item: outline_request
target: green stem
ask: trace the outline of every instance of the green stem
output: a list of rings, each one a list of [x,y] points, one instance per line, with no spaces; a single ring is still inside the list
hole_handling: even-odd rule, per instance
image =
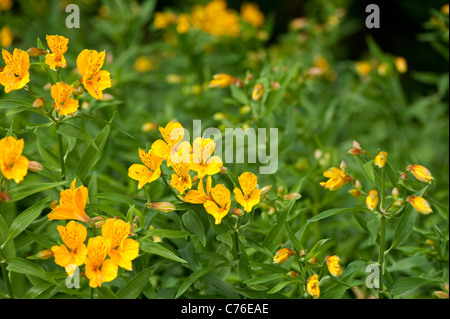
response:
[[[58,140],[59,155],[60,159],[61,173],[61,179],[64,181],[66,178],[65,170],[64,155],[63,147],[62,136],[59,134],[57,134]],[[57,126],[58,128],[58,123]]]
[[[384,211],[385,207],[385,170],[383,166],[382,171],[382,179],[381,196],[381,202],[380,209],[383,214],[384,214],[385,210]]]
[[[1,248],[0,249],[0,262],[2,270],[2,275],[4,279],[7,291],[8,294],[11,299],[14,299],[14,297],[11,283],[9,279],[9,275],[5,265],[4,260],[3,254]]]
[[[378,261],[379,273],[379,286],[378,297],[379,299],[383,299],[383,278],[384,268],[385,246],[385,238],[386,222],[386,218],[385,216],[381,216],[380,236],[379,253]]]

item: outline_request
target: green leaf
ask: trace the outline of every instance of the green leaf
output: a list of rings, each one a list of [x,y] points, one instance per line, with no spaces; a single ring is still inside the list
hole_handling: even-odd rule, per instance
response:
[[[98,149],[97,146],[92,138],[85,130],[80,127],[70,123],[66,122],[63,122],[59,124],[58,123],[56,132],[61,135],[66,136],[68,136],[76,138],[80,140],[86,141],[96,150]]]
[[[188,212],[182,215],[182,220],[187,229],[194,234],[195,234],[202,244],[204,246],[206,246],[206,238],[204,226],[202,222],[196,213],[191,211],[188,211]]]
[[[119,299],[119,298],[112,290],[108,288],[103,285],[103,286],[97,288],[97,292],[99,297],[102,299]]]
[[[292,78],[298,70],[300,64],[296,64],[296,65],[290,67],[290,70],[286,73],[285,74],[283,78],[280,82],[280,89],[272,91],[270,93],[267,99],[265,112],[264,113],[264,117],[268,116],[271,112],[279,106],[281,99],[285,96],[287,88]]]
[[[142,250],[151,254],[155,254],[168,259],[181,263],[187,263],[187,261],[177,256],[176,254],[160,244],[149,240],[147,240],[142,243],[141,248]]]
[[[377,216],[372,216],[372,217],[367,223],[367,228],[369,232],[369,240],[368,244],[372,246],[375,242],[377,238],[378,233],[380,229],[380,218]]]
[[[311,223],[314,222],[333,216],[344,213],[351,212],[366,211],[370,211],[365,207],[353,207],[351,208],[336,208],[332,209],[322,212],[311,218],[307,220],[307,223]]]
[[[146,232],[146,235],[153,236],[157,236],[163,238],[186,238],[191,235],[191,233],[187,231],[170,230],[162,229],[153,229]]]
[[[268,274],[253,278],[242,282],[248,286],[257,285],[272,281],[281,279],[286,278],[286,275],[278,273],[274,273],[272,274]]]
[[[151,275],[153,269],[151,268],[149,269],[145,269],[135,276],[124,285],[117,293],[117,297],[120,299],[134,299],[138,298],[145,286],[148,282]]]
[[[4,245],[2,245],[1,252],[3,256],[4,259],[15,257],[15,249],[14,242],[10,242]],[[0,214],[0,243],[4,243],[6,240],[9,232],[9,228],[6,222]],[[1,260],[0,260],[1,263],[3,261]]]
[[[133,200],[125,195],[118,193],[96,193],[98,194],[94,194],[93,197],[100,199],[108,200],[115,203],[121,203],[129,205],[133,205],[135,204]]]
[[[276,285],[266,293],[269,294],[273,294],[278,292],[284,288],[286,286],[290,284],[298,284],[298,281],[296,280],[291,280],[289,281],[285,281],[281,282]]]
[[[36,203],[24,211],[19,215],[15,218],[10,227],[7,239],[2,245],[2,246],[11,240],[12,240],[24,231],[41,213],[43,209],[47,206],[49,201],[50,201],[50,197],[47,197],[42,200]]]
[[[401,278],[395,281],[392,286],[390,292],[393,295],[398,295],[408,291],[414,289],[427,285],[432,284],[436,284],[440,282],[440,280],[435,278],[413,277],[409,277],[405,278]]]
[[[82,180],[84,180],[87,174],[95,165],[99,160],[103,154],[103,151],[109,139],[110,133],[110,126],[108,123],[96,137],[94,142],[97,148],[91,147],[90,145],[83,155],[80,160],[76,169],[76,175]]]
[[[328,239],[323,239],[318,241],[311,249],[305,258],[305,260],[307,260],[311,258],[316,257],[319,253],[320,255],[320,248],[331,238],[326,238]]]
[[[20,200],[33,194],[42,192],[46,190],[61,186],[68,183],[68,181],[60,181],[62,182],[42,183],[36,183],[26,184],[22,186],[17,187],[9,191],[9,194],[11,198],[11,202],[15,202]]]
[[[12,258],[8,258],[6,261],[7,265],[7,270],[14,272],[37,277],[54,284],[58,284],[55,280],[47,274],[43,268],[36,264],[23,258],[16,257]]]
[[[38,152],[44,162],[45,167],[46,166],[50,166],[55,168],[59,168],[60,166],[60,162],[58,156],[51,152],[45,148],[41,142],[40,136],[41,135],[37,134],[36,135],[37,146]]]

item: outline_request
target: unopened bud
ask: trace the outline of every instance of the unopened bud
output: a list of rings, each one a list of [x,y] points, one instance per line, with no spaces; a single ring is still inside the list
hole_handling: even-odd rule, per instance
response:
[[[405,180],[409,179],[408,178],[408,176],[406,172],[402,172],[400,175],[400,179]]]
[[[272,89],[276,90],[280,89],[281,86],[279,82],[273,81],[269,84],[271,84]]]
[[[449,299],[449,294],[448,292],[440,291],[436,291],[432,294],[435,296],[441,299]]]
[[[143,124],[141,129],[144,133],[148,133],[149,132],[157,129],[158,127],[158,125],[154,123],[148,122],[147,122]]]
[[[36,57],[42,55],[46,55],[49,53],[45,50],[34,47],[31,47],[26,51],[29,55],[31,57]]]
[[[361,189],[362,186],[360,181],[358,180],[356,180],[354,185],[357,189]]]
[[[286,195],[285,194],[284,199],[289,200],[296,200],[300,198],[301,198],[301,194],[297,193],[291,193]]]
[[[37,99],[33,102],[32,106],[35,108],[38,108],[39,109],[43,107],[45,103],[44,98],[43,99],[42,97]]]
[[[315,257],[313,257],[309,259],[308,262],[309,263],[313,265],[318,263],[318,259]]]
[[[252,92],[252,100],[256,101],[260,100],[263,96],[264,92],[264,88],[262,84],[259,83],[255,85]]]
[[[53,257],[54,254],[52,250],[48,249],[46,250],[40,251],[36,256],[37,258],[45,260],[50,258]]]
[[[92,222],[94,227],[95,225],[95,228],[101,228],[105,222],[107,220],[103,217],[101,216],[97,216],[91,219],[91,224]]]
[[[271,206],[273,207],[270,207],[268,211],[268,215],[273,215],[276,211],[275,207]]]
[[[300,250],[299,255],[301,257],[305,257],[307,255],[307,251],[305,249],[301,249],[303,250]]]
[[[251,74],[247,74],[245,78],[245,82],[248,82],[252,80],[253,79],[253,75]]]
[[[345,161],[341,161],[340,165],[340,169],[345,173],[347,166],[347,165]]]
[[[278,194],[280,194],[281,195],[284,189],[282,185],[280,186],[279,186],[277,190]]]
[[[355,156],[360,155],[366,153],[366,151],[360,148],[356,148],[354,147],[352,148],[347,152],[351,155]]]
[[[43,170],[43,165],[36,161],[29,161],[28,164],[28,169],[33,172],[38,172]]]
[[[431,246],[434,245],[434,241],[430,239],[428,239],[427,238],[426,243]]]
[[[169,202],[150,202],[152,203],[147,203],[146,206],[162,212],[167,213],[172,211],[175,210],[176,207],[172,204]]]
[[[234,208],[233,210],[233,214],[238,217],[240,217],[244,214],[243,210],[238,208]]]
[[[222,166],[220,170],[221,175],[222,174],[226,174],[227,172],[227,168],[224,166]]]
[[[447,292],[449,292],[449,283],[444,283],[444,290]]]
[[[392,196],[395,198],[397,198],[399,194],[399,192],[397,188],[395,187],[392,191]]]
[[[362,195],[362,192],[360,190],[356,189],[351,189],[350,191],[349,189],[349,194],[354,197],[358,197]]]
[[[75,87],[73,91],[74,94],[78,96],[79,95],[83,94],[84,92],[83,88],[81,88],[83,87],[79,85]],[[103,93],[103,101],[104,99],[105,93],[104,95]]]
[[[403,200],[401,199],[396,200],[393,204],[393,206],[397,207],[401,207],[403,204]]]
[[[217,121],[221,121],[227,118],[227,115],[221,112],[218,112],[213,115],[213,119]]]
[[[261,195],[262,195],[266,194],[270,192],[272,188],[272,185],[266,185],[268,186],[264,186],[260,191]]]
[[[246,105],[242,106],[239,110],[239,113],[242,114],[246,114],[250,112],[251,110],[250,106]]]
[[[273,261],[273,263],[275,263],[279,264],[284,262],[295,253],[295,251],[291,249],[287,248],[282,248],[276,252]]]
[[[3,202],[7,202],[11,201],[11,199],[10,195],[2,191],[0,191],[0,200]]]
[[[286,274],[292,278],[298,278],[299,276],[300,275],[296,272],[291,270],[292,271],[290,271]]]

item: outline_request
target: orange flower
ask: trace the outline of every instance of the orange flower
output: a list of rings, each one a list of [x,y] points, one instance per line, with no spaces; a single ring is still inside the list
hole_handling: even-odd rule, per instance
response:
[[[325,260],[329,271],[333,276],[338,277],[342,275],[342,269],[339,264],[340,260],[339,256],[335,255],[333,256],[327,256]]]
[[[249,23],[255,27],[258,28],[262,26],[264,22],[264,14],[260,11],[258,6],[257,4],[244,2],[245,3],[242,3],[240,11],[241,11],[241,16],[243,20]]]
[[[257,101],[261,99],[264,93],[264,88],[262,84],[259,83],[255,85],[253,90],[252,93],[252,99],[255,101]]]
[[[237,203],[241,204],[246,212],[251,212],[253,207],[260,202],[261,191],[257,187],[257,177],[252,173],[248,172],[244,172],[244,173],[240,175],[238,179],[241,189],[237,188],[233,190]]]
[[[141,189],[145,184],[150,183],[159,178],[161,173],[160,166],[164,158],[159,157],[154,154],[153,150],[150,150],[148,153],[142,150],[139,150],[139,156],[142,161],[145,165],[138,164],[134,164],[128,168],[128,176],[133,179],[138,181],[138,189]]]
[[[415,177],[417,179],[420,181],[425,182],[430,184],[433,179],[434,179],[429,170],[423,166],[419,165],[408,165],[406,170],[411,172]]]
[[[164,140],[160,139],[156,140],[152,145],[151,149],[155,155],[162,158],[167,160],[168,167],[172,162],[171,158],[172,152],[176,149],[172,148],[183,139],[184,133],[184,129],[179,122],[169,122],[165,128],[161,127],[159,129]]]
[[[191,188],[192,186],[192,182],[191,177],[189,174],[190,168],[190,164],[181,163],[179,164],[172,164],[172,166],[176,174],[172,174],[172,179],[171,177],[170,185],[174,188],[180,193],[178,194],[184,194],[186,190]]]
[[[63,36],[53,35],[47,35],[46,37],[47,43],[52,53],[47,54],[45,59],[45,63],[49,66],[50,69],[55,69],[56,67],[65,68],[67,64],[64,54],[67,51],[68,47],[67,45],[69,41],[69,39]]]
[[[306,286],[307,293],[315,298],[315,299],[319,297],[320,296],[319,279],[318,275],[317,274],[313,274],[312,276],[308,278],[307,283],[307,288]]]
[[[22,153],[24,146],[24,139],[15,140],[17,139],[11,136],[10,136],[4,138],[0,140],[0,168],[1,172],[5,178],[9,180],[13,180],[17,183],[21,182],[27,174],[29,161]]]
[[[234,77],[230,75],[222,73],[217,74],[213,75],[213,80],[210,81],[209,86],[210,87],[218,88],[222,88],[227,87],[234,84],[242,85],[243,83],[241,80]]]
[[[78,100],[76,100],[70,97],[74,89],[73,86],[66,84],[62,82],[58,82],[51,87],[51,95],[55,101],[54,106],[55,110],[61,115],[66,116],[70,114],[71,115],[78,110],[79,104]]]
[[[339,189],[347,183],[351,181],[352,177],[346,174],[340,169],[336,167],[331,168],[322,174],[329,179],[327,182],[321,182],[320,185],[331,191],[334,191]]]
[[[210,156],[214,153],[215,143],[212,139],[204,139],[199,137],[194,140],[192,150],[191,169],[197,172],[199,178],[202,178],[207,175],[213,175],[220,172],[223,165],[223,163],[219,156]]]
[[[109,72],[105,70],[100,70],[103,65],[106,55],[104,51],[99,53],[95,50],[91,50],[85,49],[78,55],[77,60],[77,66],[78,70],[82,76],[80,83],[84,85],[84,86],[91,96],[99,100],[103,98],[103,91],[107,88],[111,87],[111,81]]]
[[[109,282],[113,280],[117,277],[118,265],[110,259],[106,259],[111,248],[111,241],[101,236],[97,236],[89,239],[87,247],[87,257],[85,261],[85,272],[86,276],[89,280],[89,284],[91,288],[101,287],[103,282]]]
[[[382,151],[383,152],[379,152],[379,154],[375,157],[374,164],[380,168],[384,167],[386,164],[387,160],[387,156],[388,154],[386,152]]]
[[[83,264],[87,254],[87,248],[84,242],[87,237],[87,231],[85,226],[74,221],[70,221],[66,226],[58,225],[57,229],[64,244],[60,246],[55,245],[51,249],[54,254],[55,259],[55,263],[62,267],[66,268],[66,272],[70,273],[72,268],[67,266],[71,265],[75,265],[80,266]]]
[[[17,90],[23,88],[30,80],[30,76],[29,71],[30,65],[29,54],[26,52],[16,48],[11,55],[7,50],[2,49],[2,55],[6,65],[3,70],[0,74],[0,82],[5,88],[5,93],[9,93],[13,90]]]
[[[71,184],[70,189],[63,190],[60,194],[60,204],[56,206],[52,207],[52,212],[47,215],[50,220],[67,220],[65,219],[77,220],[88,223],[91,219],[85,212],[85,207],[87,202],[88,196],[88,189],[84,186],[80,186],[79,188],[75,188],[76,183],[76,179],[74,179]]]
[[[197,204],[204,204],[208,199],[212,199],[210,195],[209,196],[212,182],[211,176],[208,176],[206,186],[206,193],[203,186],[203,180],[201,177],[198,183],[198,189],[196,190],[191,190],[184,196],[183,200],[190,203]]]
[[[221,223],[222,218],[227,215],[231,205],[230,192],[224,185],[220,184],[212,188],[210,193],[211,199],[207,199],[204,206],[208,214],[212,215],[214,217],[216,225]]]
[[[288,258],[295,254],[295,251],[291,249],[287,248],[282,248],[276,252],[274,257],[273,259],[273,263],[277,263],[277,264],[285,262]]]
[[[379,201],[378,192],[375,190],[371,190],[369,193],[369,194],[366,199],[366,205],[372,212],[377,206]]]
[[[422,197],[418,196],[409,196],[406,200],[420,213],[426,215],[431,214],[429,213],[433,212],[428,201]]]
[[[110,249],[108,254],[112,261],[121,267],[127,270],[132,270],[132,261],[138,256],[139,252],[139,243],[135,240],[128,238],[131,228],[129,223],[125,223],[123,220],[110,218],[103,224],[102,229],[102,236],[106,239],[110,241]]]

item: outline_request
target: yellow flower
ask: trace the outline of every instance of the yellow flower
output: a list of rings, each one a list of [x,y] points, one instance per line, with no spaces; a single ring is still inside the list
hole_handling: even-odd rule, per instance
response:
[[[160,166],[163,160],[163,158],[155,155],[151,149],[148,153],[142,150],[139,150],[139,156],[141,160],[145,165],[139,164],[134,164],[129,167],[128,172],[128,176],[133,179],[138,181],[138,189],[141,189],[145,184],[150,183],[159,178],[161,173]]]
[[[29,54],[25,51],[15,48],[12,55],[6,50],[2,49],[2,57],[6,64],[2,72],[0,72],[0,82],[4,87],[6,93],[23,88],[30,80],[30,76],[29,71],[30,65]]]
[[[196,190],[191,190],[184,196],[183,200],[190,203],[197,204],[204,204],[208,199],[212,199],[210,195],[209,196],[212,181],[211,176],[208,176],[206,186],[206,193],[203,186],[203,180],[204,179],[200,178],[198,184],[198,189]]]
[[[210,190],[210,199],[207,199],[204,206],[208,214],[212,215],[214,217],[216,225],[221,223],[221,220],[227,215],[231,205],[230,192],[223,184],[219,184]]]
[[[60,192],[60,204],[56,206],[52,207],[52,211],[47,215],[50,220],[67,220],[65,219],[77,220],[88,223],[91,219],[85,212],[85,207],[87,202],[88,196],[88,189],[84,186],[80,186],[79,188],[75,188],[76,183],[76,179],[74,179],[71,184],[70,189],[67,189]]]
[[[13,35],[9,26],[7,25],[0,29],[0,46],[5,47],[7,47],[11,45],[13,41]]]
[[[257,28],[261,27],[264,23],[264,14],[260,11],[258,6],[257,4],[244,2],[245,3],[242,3],[240,11],[241,11],[241,15],[242,19]]]
[[[176,174],[172,174],[172,179],[171,177],[170,185],[174,188],[180,193],[178,194],[184,194],[186,190],[191,188],[192,186],[192,182],[191,177],[189,174],[190,168],[190,164],[180,163],[178,164],[172,164],[172,166]]]
[[[69,114],[73,116],[73,113],[77,111],[79,106],[79,101],[74,99],[70,97],[72,94],[74,89],[73,86],[67,84],[62,82],[58,82],[51,87],[51,97],[55,100],[54,107],[56,111],[60,114],[65,116],[69,115]]]
[[[156,28],[161,29],[165,28],[170,24],[175,22],[176,21],[176,17],[173,13],[167,12],[156,12],[155,15],[154,24]]]
[[[17,139],[11,136],[10,136],[4,138],[0,140],[0,168],[1,172],[5,178],[9,180],[13,180],[17,183],[21,182],[27,174],[29,161],[22,153],[24,146],[24,139],[15,140]]]
[[[423,166],[419,165],[408,165],[406,170],[411,172],[415,177],[417,179],[420,181],[425,182],[430,184],[433,179],[434,179],[429,170]]]
[[[291,249],[287,248],[282,248],[276,252],[273,259],[273,263],[275,263],[279,264],[284,262],[290,257],[295,254],[295,251]]]
[[[333,256],[327,256],[325,260],[329,271],[333,276],[338,277],[342,275],[342,269],[339,264],[340,260],[339,256],[335,255]]]
[[[358,61],[360,62],[356,62],[356,69],[358,74],[362,76],[367,75],[372,69],[371,63],[368,61]]]
[[[84,262],[87,255],[87,248],[84,242],[87,237],[87,232],[86,227],[79,223],[74,221],[70,221],[66,226],[58,225],[57,229],[64,244],[60,246],[54,245],[56,246],[51,247],[51,250],[54,254],[55,259],[55,263],[62,267],[66,268],[66,272],[70,273],[69,265],[74,265],[81,266]]]
[[[262,84],[259,83],[255,85],[253,90],[252,93],[252,99],[255,101],[257,101],[261,99],[264,93],[264,88]]]
[[[154,68],[154,64],[150,58],[143,56],[140,57],[135,60],[134,64],[134,68],[137,72],[142,73],[148,72],[152,70]]]
[[[366,199],[366,205],[372,212],[377,206],[379,201],[378,192],[375,190],[371,190],[369,193],[369,194]]]
[[[49,65],[50,69],[55,69],[56,67],[65,68],[67,64],[64,54],[67,51],[69,39],[63,36],[51,35],[46,36],[47,43],[52,53],[47,54],[45,60],[45,64]]]
[[[388,154],[386,152],[382,151],[383,152],[379,152],[379,154],[375,157],[374,164],[380,168],[384,167],[386,164],[387,160],[387,156]]]
[[[257,177],[252,173],[248,172],[244,172],[244,173],[240,175],[238,179],[241,189],[237,188],[233,190],[237,203],[241,204],[246,212],[251,212],[253,207],[260,202],[261,191],[257,188]]]
[[[315,298],[317,298],[320,296],[319,279],[318,275],[317,274],[313,274],[312,276],[308,278],[307,283],[306,289],[307,293]]]
[[[91,50],[85,49],[78,55],[77,60],[77,67],[82,77],[79,82],[84,85],[84,86],[91,96],[97,99],[102,99],[103,95],[103,91],[107,88],[111,87],[111,81],[109,72],[105,70],[101,70],[105,59],[105,55],[106,55],[104,51],[99,53],[95,50]]]
[[[234,84],[242,83],[242,81],[230,75],[222,73],[217,74],[213,75],[213,80],[210,81],[209,86],[210,87],[218,88],[222,88],[227,87]]]
[[[407,199],[407,200],[419,213],[427,215],[433,212],[428,201],[422,197],[416,196],[409,196]]]
[[[131,227],[129,223],[125,223],[123,220],[119,219],[110,218],[103,224],[102,229],[102,235],[105,239],[110,241],[110,249],[108,254],[112,261],[121,267],[127,270],[132,270],[132,261],[138,256],[139,252],[139,243],[135,240],[127,238],[130,233]]]
[[[334,191],[339,189],[347,183],[351,181],[352,177],[346,174],[340,169],[336,167],[333,167],[323,173],[323,175],[330,179],[326,182],[321,182],[320,185],[331,191]]]
[[[11,0],[0,0],[0,11],[6,11],[10,10],[13,4],[13,1]]]
[[[205,7],[198,5],[193,6],[191,13],[192,25],[197,28],[205,32],[215,36],[230,36],[234,37],[238,36],[240,31],[239,22],[239,17],[235,11],[227,9],[226,1],[222,0],[212,0]]]
[[[395,66],[399,73],[406,73],[407,71],[407,62],[404,58],[399,56],[395,60]]]
[[[197,173],[200,179],[207,175],[213,175],[217,173],[222,169],[223,163],[219,156],[210,156],[214,153],[215,143],[212,139],[204,139],[199,137],[194,140],[192,149],[191,162],[191,169]]]
[[[164,128],[160,126],[159,130],[162,134],[163,140],[159,139],[154,142],[151,147],[153,153],[157,156],[167,160],[168,167],[172,164],[171,157],[171,152],[176,144],[181,141],[184,135],[184,129],[179,122],[169,122]]]
[[[181,34],[183,34],[187,32],[189,30],[190,26],[190,20],[189,15],[185,14],[180,14],[177,20],[177,24],[176,31]]]
[[[101,236],[97,236],[89,239],[87,247],[87,257],[85,260],[85,272],[86,276],[89,280],[89,284],[91,288],[101,287],[103,282],[109,282],[113,280],[117,277],[118,265],[114,263],[111,259],[106,259],[111,248],[111,241]]]

